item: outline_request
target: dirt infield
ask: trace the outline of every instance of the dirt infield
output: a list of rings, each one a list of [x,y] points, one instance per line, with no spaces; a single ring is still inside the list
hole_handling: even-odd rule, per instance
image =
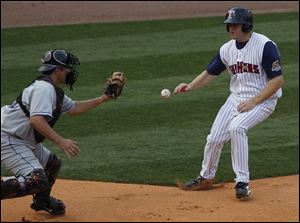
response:
[[[56,217],[51,216],[45,212],[34,212],[29,207],[31,200],[31,196],[1,201],[1,221],[49,221],[72,222],[100,221],[107,222],[202,222],[215,221],[238,222],[250,221],[255,222],[286,222],[299,221],[299,175],[291,176],[254,180],[250,184],[252,192],[251,200],[245,201],[238,201],[234,195],[234,183],[226,183],[223,187],[205,191],[184,191],[174,187],[128,184],[104,183],[97,182],[81,181],[58,180],[53,189],[53,195],[62,199],[65,203],[67,207],[66,216]]]
[[[251,181],[252,195],[250,201],[240,202],[234,196],[234,183],[226,183],[223,187],[207,191],[197,191],[191,192],[183,191],[176,187],[153,186],[149,185],[123,184],[81,181],[73,181],[58,179],[53,189],[53,195],[63,200],[67,207],[66,215],[59,217],[54,217],[44,212],[35,212],[30,209],[31,196],[1,201],[1,221],[34,221],[85,222],[91,221],[106,222],[169,222],[183,222],[222,221],[231,222],[254,221],[295,222],[299,221],[299,175],[290,176],[256,180]],[[100,2],[82,1],[77,2],[67,1],[54,2],[34,1],[1,1],[1,28],[32,26],[87,23],[96,22],[146,20],[172,18],[184,18],[217,15],[224,15],[225,10],[233,6],[231,2],[193,1],[164,2],[142,1],[131,2],[121,1],[104,1]],[[251,8],[254,13],[273,12],[298,11],[299,7],[299,1],[245,1],[234,4]]]

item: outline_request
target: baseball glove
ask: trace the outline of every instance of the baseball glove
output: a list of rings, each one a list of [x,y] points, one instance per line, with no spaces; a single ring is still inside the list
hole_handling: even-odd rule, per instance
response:
[[[113,99],[115,99],[121,95],[123,88],[126,82],[126,78],[124,74],[124,73],[117,71],[119,72],[114,72],[113,74],[109,76],[107,80],[107,84],[104,90],[104,94]]]

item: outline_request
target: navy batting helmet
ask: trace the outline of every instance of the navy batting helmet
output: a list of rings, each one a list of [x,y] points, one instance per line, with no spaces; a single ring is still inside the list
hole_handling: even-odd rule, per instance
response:
[[[55,49],[53,50],[47,51],[43,57],[42,58],[41,57],[42,65],[38,70],[41,72],[47,72],[52,70],[58,67],[63,68],[68,68],[72,71],[67,75],[66,80],[66,84],[71,85],[70,86],[72,90],[72,86],[78,78],[79,72],[77,71],[77,67],[80,63],[78,58],[72,54],[60,49]]]
[[[247,33],[251,31],[253,27],[253,15],[250,9],[239,7],[233,7],[235,8],[231,8],[226,14],[226,17],[224,23],[226,23],[227,25],[227,30],[229,33],[229,28],[228,24],[238,24],[242,24],[242,31]]]

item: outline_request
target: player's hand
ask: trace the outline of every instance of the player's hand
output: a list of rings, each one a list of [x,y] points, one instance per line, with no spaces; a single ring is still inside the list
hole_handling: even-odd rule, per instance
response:
[[[79,154],[80,150],[77,144],[78,143],[70,139],[64,139],[62,140],[60,141],[62,142],[59,142],[58,146],[64,151],[66,155],[70,158],[77,156]]]
[[[189,85],[185,83],[182,83],[178,85],[174,90],[174,94],[182,93],[190,91],[190,87]]]
[[[243,102],[238,105],[237,110],[242,113],[242,112],[246,112],[251,110],[252,109],[256,106],[256,103],[254,99],[252,98],[248,100]]]

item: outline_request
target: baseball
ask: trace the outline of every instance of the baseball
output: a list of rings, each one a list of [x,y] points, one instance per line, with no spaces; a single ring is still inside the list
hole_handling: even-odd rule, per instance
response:
[[[163,89],[161,92],[161,96],[164,98],[168,98],[172,95],[171,94],[169,89]]]

